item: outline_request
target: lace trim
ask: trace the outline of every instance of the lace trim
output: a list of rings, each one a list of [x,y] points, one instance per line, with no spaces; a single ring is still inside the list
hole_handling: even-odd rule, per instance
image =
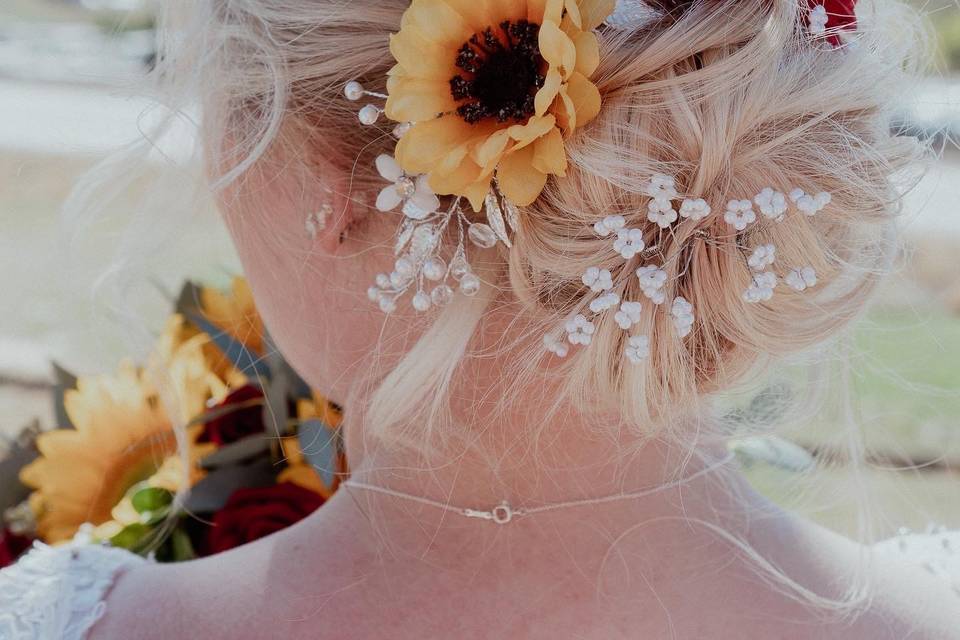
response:
[[[905,528],[900,530],[897,536],[877,543],[873,548],[878,552],[891,555],[899,554],[909,561],[920,566],[928,572],[942,579],[956,595],[960,597],[960,530],[948,530],[943,527],[932,526],[924,533],[915,533]]]
[[[55,548],[36,542],[33,549],[14,565],[0,572],[0,638],[7,640],[34,640],[43,639],[82,640],[105,612],[104,598],[117,577],[123,571],[146,561],[124,550],[96,545],[71,544]]]

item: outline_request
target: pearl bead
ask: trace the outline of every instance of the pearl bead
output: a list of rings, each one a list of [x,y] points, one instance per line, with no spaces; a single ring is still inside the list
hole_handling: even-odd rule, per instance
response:
[[[481,284],[479,279],[476,275],[469,273],[462,278],[460,282],[460,291],[466,296],[471,296],[475,295],[479,292]]]
[[[402,122],[394,127],[392,133],[395,138],[399,139],[403,137],[410,129],[412,125],[410,122]]]
[[[378,121],[381,112],[380,109],[373,105],[365,105],[358,113],[358,117],[361,123],[365,125],[373,125]]]
[[[447,285],[441,285],[433,289],[431,296],[433,304],[440,307],[444,306],[450,303],[454,294],[452,289]]]
[[[423,291],[419,291],[414,296],[412,300],[412,304],[415,310],[421,312],[427,311],[431,306],[431,297]]]
[[[347,99],[353,101],[361,100],[365,93],[364,87],[357,81],[349,81],[344,88],[344,94]]]
[[[378,302],[380,298],[381,291],[379,287],[373,286],[367,289],[367,294],[369,299],[373,302]]]
[[[439,258],[431,258],[424,263],[422,270],[423,275],[429,280],[438,281],[442,279],[446,272],[446,266],[443,260]]]
[[[379,288],[384,289],[391,287],[391,282],[389,276],[381,273],[377,275],[375,280],[376,284]]]

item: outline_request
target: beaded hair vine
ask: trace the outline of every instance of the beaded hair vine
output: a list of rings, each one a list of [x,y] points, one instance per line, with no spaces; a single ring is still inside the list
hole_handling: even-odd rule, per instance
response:
[[[511,249],[511,236],[520,229],[522,208],[536,201],[551,176],[561,180],[567,173],[566,141],[601,112],[601,96],[591,77],[601,62],[597,30],[627,30],[691,3],[662,0],[656,6],[632,0],[414,0],[402,16],[399,32],[390,36],[390,51],[396,62],[387,75],[386,93],[371,92],[354,80],[344,86],[344,96],[352,101],[374,98],[386,101],[382,107],[370,102],[357,112],[362,125],[375,126],[384,118],[396,123],[391,132],[397,140],[393,154],[382,154],[375,159],[376,170],[387,183],[375,200],[378,211],[401,213],[394,250],[396,259],[392,272],[378,275],[367,296],[386,313],[396,310],[399,298],[412,291],[412,306],[421,313],[451,303],[457,294],[475,296],[482,286],[469,261],[468,248],[489,249],[500,243]],[[592,225],[596,236],[612,239],[612,248],[626,263],[637,258],[643,263],[634,271],[645,300],[620,300],[610,270],[592,266],[582,274],[585,310],[570,317],[560,331],[544,336],[545,349],[560,357],[566,356],[571,345],[590,345],[596,326],[593,317],[608,311],[626,333],[639,323],[644,304],[664,305],[668,276],[661,264],[647,262],[660,252],[645,245],[643,229],[628,228],[622,215],[607,215]],[[769,187],[754,195],[728,201],[721,215],[736,237],[758,221],[757,212],[770,221],[782,221],[791,210],[813,216],[829,204],[831,194],[797,188],[786,194]],[[663,231],[690,220],[697,221],[717,214],[705,199],[680,195],[673,175],[651,175],[645,188],[648,222]],[[742,296],[748,304],[769,300],[780,280],[798,292],[817,285],[816,273],[810,265],[794,266],[779,275],[773,270],[777,249],[770,243],[748,249],[741,245],[752,280]],[[811,39],[842,47],[844,35],[855,27],[853,0],[810,1],[805,28]],[[674,329],[682,339],[694,329],[695,308],[679,295],[667,307]],[[648,336],[629,335],[623,356],[631,363],[640,363],[650,353]],[[451,233],[458,241],[450,253],[441,244]]]

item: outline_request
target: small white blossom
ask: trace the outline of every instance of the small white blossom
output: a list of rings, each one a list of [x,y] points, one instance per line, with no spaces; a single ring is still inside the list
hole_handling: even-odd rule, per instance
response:
[[[711,212],[711,207],[704,199],[698,198],[696,199],[684,199],[681,204],[679,215],[684,218],[688,218],[692,220],[697,221],[707,217]]]
[[[599,313],[615,306],[620,302],[620,298],[618,294],[614,292],[606,292],[590,302],[589,308],[594,313]]]
[[[625,355],[631,364],[635,365],[639,364],[648,357],[650,353],[648,336],[643,335],[639,336],[634,336],[629,338],[628,343],[625,349]]]
[[[661,228],[666,228],[676,221],[678,217],[677,211],[673,209],[670,201],[666,200],[655,199],[648,202],[648,213],[647,218],[650,222],[655,223]]]
[[[751,255],[748,259],[748,264],[750,268],[756,271],[762,271],[774,263],[776,255],[776,247],[772,244],[766,244],[756,247]]]
[[[591,290],[595,292],[607,291],[613,287],[612,276],[609,270],[596,267],[589,267],[582,276],[582,281],[584,285],[590,287]]]
[[[750,285],[743,295],[745,301],[751,303],[755,303],[772,299],[774,289],[777,285],[777,276],[771,271],[766,271],[760,273],[754,274]]]
[[[816,273],[813,267],[808,266],[803,268],[793,269],[784,277],[784,281],[788,286],[797,291],[802,291],[817,284],[817,278]]]
[[[552,335],[548,334],[543,337],[544,347],[550,352],[563,359],[568,353],[568,345],[563,342]]]
[[[782,220],[787,211],[788,206],[786,196],[781,192],[775,191],[772,187],[767,187],[754,197],[754,202],[765,217],[777,220]]]
[[[620,304],[620,309],[615,315],[615,320],[620,327],[624,330],[628,330],[632,326],[640,321],[642,306],[640,302],[625,301]]]
[[[655,174],[650,179],[644,190],[644,194],[656,200],[668,203],[672,200],[676,199],[678,195],[675,185],[675,179],[671,176],[663,174]]]
[[[671,316],[675,328],[678,334],[681,338],[687,336],[692,330],[694,320],[693,305],[682,296],[679,296],[674,299],[671,309]]]
[[[663,288],[667,279],[667,273],[663,270],[653,265],[649,265],[638,268],[636,272],[641,289],[646,297],[650,299],[654,304],[660,304],[664,302],[665,298]]]
[[[624,217],[619,215],[610,215],[597,222],[592,226],[596,234],[601,237],[606,237],[612,233],[616,232],[624,227],[626,223]]]
[[[815,195],[806,194],[801,188],[795,188],[790,192],[789,197],[795,204],[800,211],[809,216],[817,214],[831,202],[832,198],[831,194],[824,192],[820,192]]]
[[[756,215],[752,208],[752,204],[750,200],[729,200],[724,216],[724,220],[738,231],[743,231],[750,224],[756,221]]]
[[[808,15],[809,19],[809,29],[811,34],[820,35],[825,32],[829,18],[827,11],[823,5],[818,4],[810,8]]]
[[[638,229],[632,229],[622,228],[617,231],[617,236],[613,244],[614,249],[626,260],[632,259],[635,255],[643,251],[645,247],[642,230]]]
[[[591,343],[593,334],[595,333],[595,325],[591,322],[582,314],[577,314],[566,322],[565,328],[567,333],[568,340],[571,344],[587,346]]]
[[[376,204],[377,209],[384,212],[393,210],[402,204],[404,214],[411,219],[420,220],[425,218],[440,207],[440,201],[430,188],[426,176],[410,176],[405,173],[393,157],[387,154],[381,154],[376,158],[375,163],[379,174],[385,179],[392,183],[382,189],[377,197]]]

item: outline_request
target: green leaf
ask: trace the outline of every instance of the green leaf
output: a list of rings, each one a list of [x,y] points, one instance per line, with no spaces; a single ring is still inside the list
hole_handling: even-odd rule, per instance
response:
[[[113,536],[110,540],[112,546],[129,550],[135,552],[139,552],[149,541],[149,537],[153,530],[153,528],[147,525],[139,523],[135,523],[126,526],[119,532]]]
[[[169,513],[169,508],[172,504],[174,499],[174,494],[166,489],[148,486],[137,489],[131,497],[131,501],[134,508],[139,514],[154,513],[162,510]]]
[[[173,530],[170,540],[170,544],[172,548],[172,561],[177,562],[192,560],[197,557],[196,553],[191,540],[187,532],[179,527]]]

